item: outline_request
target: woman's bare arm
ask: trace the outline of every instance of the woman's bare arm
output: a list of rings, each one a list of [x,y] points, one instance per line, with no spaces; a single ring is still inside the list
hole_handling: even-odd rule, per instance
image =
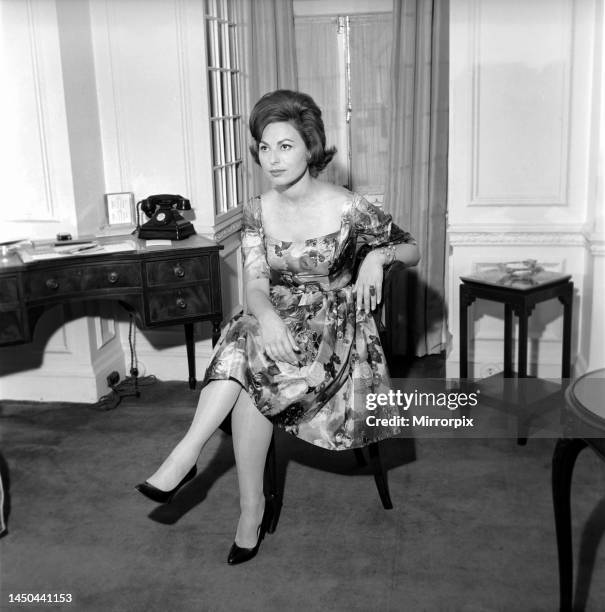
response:
[[[269,357],[276,361],[285,361],[294,365],[298,364],[298,359],[296,355],[300,350],[286,325],[279,316],[273,307],[269,298],[269,280],[265,278],[247,280],[246,285],[246,295],[248,310],[259,322],[264,345]]]

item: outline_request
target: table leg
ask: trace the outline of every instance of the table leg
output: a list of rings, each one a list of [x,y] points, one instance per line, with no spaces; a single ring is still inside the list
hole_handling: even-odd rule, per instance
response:
[[[573,566],[570,497],[572,474],[576,459],[580,451],[587,445],[582,439],[559,439],[554,450],[552,461],[552,490],[559,564],[560,602],[560,612],[566,612],[572,610]]]
[[[562,359],[562,379],[569,379],[571,375],[570,361],[571,355],[571,338],[572,318],[573,296],[573,283],[570,282],[567,286],[564,296],[559,296],[559,300],[563,303],[564,308],[563,319]]]
[[[196,385],[195,351],[194,340],[194,328],[193,323],[184,323],[187,357],[189,374],[189,386],[191,390],[195,389]]]
[[[533,308],[529,308],[524,304],[517,309],[517,313],[519,322],[518,347],[518,368],[517,379],[523,379],[527,377],[528,330],[528,320]],[[518,409],[519,413],[517,417],[518,422],[517,435],[517,443],[522,446],[527,443],[527,428],[525,424],[527,402],[526,401],[526,386],[521,382],[518,386]]]
[[[513,374],[512,343],[513,343],[513,322],[512,317],[513,313],[511,304],[505,303],[504,320],[504,378],[512,378]]]
[[[468,378],[468,307],[474,300],[469,289],[466,285],[461,284],[459,289],[460,305],[459,323],[460,331],[460,346],[459,350],[460,362],[460,378],[464,379]]]
[[[525,378],[527,375],[527,356],[528,334],[528,320],[530,312],[528,308],[524,305],[518,309],[519,328],[518,343],[518,378]]]

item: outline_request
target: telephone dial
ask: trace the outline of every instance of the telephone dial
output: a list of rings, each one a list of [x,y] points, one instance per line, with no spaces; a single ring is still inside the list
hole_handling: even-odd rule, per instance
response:
[[[159,239],[180,240],[196,233],[192,223],[182,217],[178,211],[191,210],[190,200],[178,195],[163,194],[150,196],[137,203],[137,211],[139,206],[149,220],[138,228],[138,237],[142,239]]]

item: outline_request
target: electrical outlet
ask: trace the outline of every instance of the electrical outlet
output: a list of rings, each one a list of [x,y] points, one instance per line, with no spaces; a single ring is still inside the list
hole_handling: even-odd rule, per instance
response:
[[[112,371],[107,377],[107,383],[109,387],[113,387],[114,386],[118,383],[120,379],[120,374],[116,371]]]

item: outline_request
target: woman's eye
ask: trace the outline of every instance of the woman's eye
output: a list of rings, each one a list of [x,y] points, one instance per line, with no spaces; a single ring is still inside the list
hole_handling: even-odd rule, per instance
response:
[[[292,148],[291,145],[287,144],[282,144],[281,149],[284,150],[288,150]]]
[[[259,151],[262,152],[266,152],[268,149],[269,148],[265,145],[260,145],[259,147]]]

